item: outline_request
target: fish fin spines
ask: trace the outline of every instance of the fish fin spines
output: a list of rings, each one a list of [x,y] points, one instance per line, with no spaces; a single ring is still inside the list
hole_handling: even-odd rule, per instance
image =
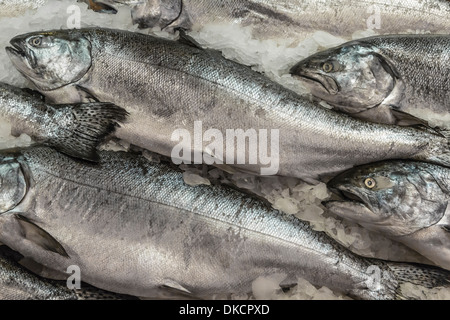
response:
[[[97,162],[99,158],[97,148],[104,140],[108,136],[113,133],[118,126],[125,121],[128,114],[124,109],[111,103],[90,103],[87,104],[63,105],[69,109],[65,109],[72,114],[74,119],[74,125],[67,128],[64,133],[52,141],[51,145],[58,150],[71,156],[85,160]]]
[[[392,262],[387,264],[389,269],[397,282],[397,285],[395,294],[397,299],[414,299],[414,297],[409,297],[408,294],[402,291],[401,285],[408,283],[424,287],[429,289],[439,287],[450,287],[450,271],[433,266],[415,263],[396,263]]]

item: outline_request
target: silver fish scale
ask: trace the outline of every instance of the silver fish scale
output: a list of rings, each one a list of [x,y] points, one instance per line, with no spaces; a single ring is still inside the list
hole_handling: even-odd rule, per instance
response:
[[[387,57],[399,74],[402,81],[404,81],[406,86],[405,99],[401,103],[399,107],[410,107],[407,105],[414,105],[418,108],[423,104],[435,111],[439,111],[444,114],[448,111],[448,102],[450,98],[450,78],[447,76],[450,72],[449,62],[450,60],[450,37],[446,35],[416,35],[404,36],[392,35],[394,36],[376,37],[361,41],[370,46],[383,57]]]
[[[39,278],[28,272],[22,267],[12,260],[4,251],[4,247],[0,247],[0,286],[1,284],[0,298],[10,300],[48,300],[59,299],[70,300],[77,299],[75,292],[68,289],[64,286],[51,281],[49,281]]]
[[[86,186],[101,189],[109,193],[116,193],[177,208],[195,213],[199,215],[231,225],[238,225],[244,228],[297,244],[301,243],[306,247],[326,255],[334,248],[330,240],[320,232],[313,232],[307,223],[273,209],[266,207],[263,203],[232,189],[206,186],[200,186],[192,187],[185,184],[181,173],[170,169],[166,165],[154,164],[149,165],[144,158],[138,158],[125,154],[103,153],[99,167],[85,164],[87,163],[77,163],[64,156],[48,157],[48,149],[43,148],[23,153],[27,163],[37,180],[50,179],[52,175],[66,181],[82,182]],[[125,177],[143,177],[139,181],[123,179]],[[73,205],[69,203],[67,207]]]
[[[167,276],[201,297],[222,292],[248,292],[255,277],[281,272],[287,275],[286,284],[296,283],[296,276],[302,276],[314,283],[345,291],[366,290],[365,283],[368,277],[365,269],[375,262],[354,255],[321,232],[313,231],[308,224],[292,216],[267,207],[262,203],[235,190],[219,186],[188,186],[183,181],[181,172],[174,171],[163,164],[148,163],[145,158],[126,153],[102,153],[100,165],[96,166],[78,162],[44,147],[23,152],[22,165],[31,175],[30,197],[16,209],[28,212],[28,216],[60,239],[69,256],[81,259],[72,261],[50,255],[42,260],[48,267],[65,269],[69,264],[76,264],[81,268],[84,281],[105,290],[147,297],[151,288],[165,284]],[[117,246],[124,248],[129,261],[113,260],[108,253]],[[112,262],[116,277],[99,280],[112,272],[109,266]],[[72,237],[80,228],[84,228],[82,235]],[[86,250],[82,245],[94,248],[101,251]],[[130,272],[136,276],[121,280]],[[99,243],[94,245],[89,237],[94,237]],[[323,278],[323,272],[328,273],[328,277]],[[148,270],[154,271],[148,276]],[[136,232],[137,225],[141,231]]]
[[[46,279],[38,276],[28,271],[17,262],[16,253],[2,245],[0,248],[0,284],[1,288],[0,295],[0,299],[5,300],[122,300],[137,299],[129,296],[117,294],[92,287],[85,284],[82,284],[80,289],[69,289],[64,281],[58,281]]]
[[[197,30],[211,23],[236,24],[245,27],[250,27],[254,37],[263,40],[267,39],[292,38],[300,41],[310,36],[319,29],[341,37],[349,38],[357,31],[366,30],[373,22],[375,14],[379,19],[379,23],[372,26],[379,33],[385,34],[415,31],[442,32],[448,30],[450,6],[446,0],[364,0],[360,1],[342,0],[331,1],[325,0],[182,0],[182,13],[176,6],[176,19],[168,26],[169,30],[178,27],[188,30],[192,29]],[[167,27],[169,14],[160,16],[160,3],[149,0],[133,7],[135,22],[148,27],[158,26],[162,28]],[[158,14],[152,16],[152,10]]]
[[[176,143],[170,139],[174,129],[187,129],[192,137],[194,121],[201,120],[204,128],[214,128],[224,132],[228,129],[277,129],[280,133],[280,164],[278,174],[306,178],[315,178],[319,175],[337,172],[356,165],[378,160],[401,158],[426,159],[447,149],[447,139],[410,128],[402,128],[365,123],[315,105],[251,69],[227,60],[217,53],[170,41],[123,31],[103,29],[84,29],[77,31],[68,31],[72,37],[85,37],[92,42],[92,68],[75,85],[85,88],[101,101],[109,101],[126,108],[130,113],[129,120],[116,130],[116,136],[144,148],[169,156]],[[256,165],[240,165],[247,171],[259,173],[262,166],[259,161]],[[208,144],[204,140],[203,149]]]

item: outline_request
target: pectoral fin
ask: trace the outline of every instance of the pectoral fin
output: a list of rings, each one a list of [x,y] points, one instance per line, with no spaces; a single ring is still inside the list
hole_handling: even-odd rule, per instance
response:
[[[24,258],[17,262],[25,268],[30,271],[38,275],[47,279],[58,280],[67,280],[67,273],[65,273],[43,266],[43,265],[36,262],[33,259],[29,258]]]
[[[177,282],[171,279],[165,279],[164,278],[162,287],[166,288],[167,289],[172,289],[180,292],[186,294],[191,294],[191,292],[187,289],[185,288]]]
[[[392,112],[393,117],[396,121],[395,124],[402,126],[415,126],[419,125],[424,127],[429,128],[429,126],[428,122],[424,120],[402,111],[391,109],[391,114]]]
[[[394,107],[390,105],[386,105],[382,104],[382,105],[377,106],[361,112],[352,115],[360,119],[376,123],[391,124],[402,126],[421,126],[429,129],[429,124],[424,120],[418,118],[410,114],[394,109]]]
[[[47,232],[30,220],[22,215],[18,214],[14,216],[21,227],[25,239],[32,242],[41,247],[45,250],[53,252],[65,257],[69,258],[68,254],[59,242]]]

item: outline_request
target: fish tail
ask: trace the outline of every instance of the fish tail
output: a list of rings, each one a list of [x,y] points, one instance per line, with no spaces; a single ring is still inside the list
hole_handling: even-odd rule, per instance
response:
[[[114,132],[121,122],[124,122],[128,114],[126,110],[111,103],[89,103],[83,104],[62,105],[73,115],[74,121],[73,125],[61,128],[64,134],[58,135],[57,139],[52,139],[51,146],[62,152],[74,157],[96,162],[99,158],[97,148],[103,141],[106,137]]]
[[[429,289],[441,287],[450,287],[450,271],[433,266],[415,263],[404,263],[388,262],[387,267],[393,277],[396,284],[394,287],[394,295],[395,299],[403,300],[408,299],[415,299],[416,297],[405,291],[402,287],[403,284],[411,284],[421,286]]]
[[[424,153],[420,154],[415,159],[418,160],[429,162],[448,167],[450,167],[450,130],[436,129],[435,130],[434,138],[431,137],[429,147]]]

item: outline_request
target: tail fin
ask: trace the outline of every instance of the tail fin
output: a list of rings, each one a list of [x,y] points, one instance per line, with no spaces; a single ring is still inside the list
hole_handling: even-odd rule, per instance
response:
[[[71,113],[74,119],[68,126],[62,128],[62,134],[53,137],[46,142],[61,152],[62,152],[74,157],[96,162],[99,159],[97,151],[98,145],[102,142],[105,137],[114,132],[121,122],[125,121],[128,114],[126,110],[111,103],[89,103],[85,104],[59,105],[58,108],[64,108]]]
[[[450,167],[450,130],[435,128],[437,129],[433,129],[435,132],[435,138],[430,141],[430,146],[425,154],[420,155],[416,160],[419,160],[429,162],[448,167]]]
[[[450,271],[436,267],[427,265],[412,263],[398,263],[392,262],[387,264],[387,266],[397,283],[395,294],[396,299],[415,299],[409,293],[402,290],[402,284],[411,284],[421,286],[430,289],[440,287],[448,287],[450,291]]]

